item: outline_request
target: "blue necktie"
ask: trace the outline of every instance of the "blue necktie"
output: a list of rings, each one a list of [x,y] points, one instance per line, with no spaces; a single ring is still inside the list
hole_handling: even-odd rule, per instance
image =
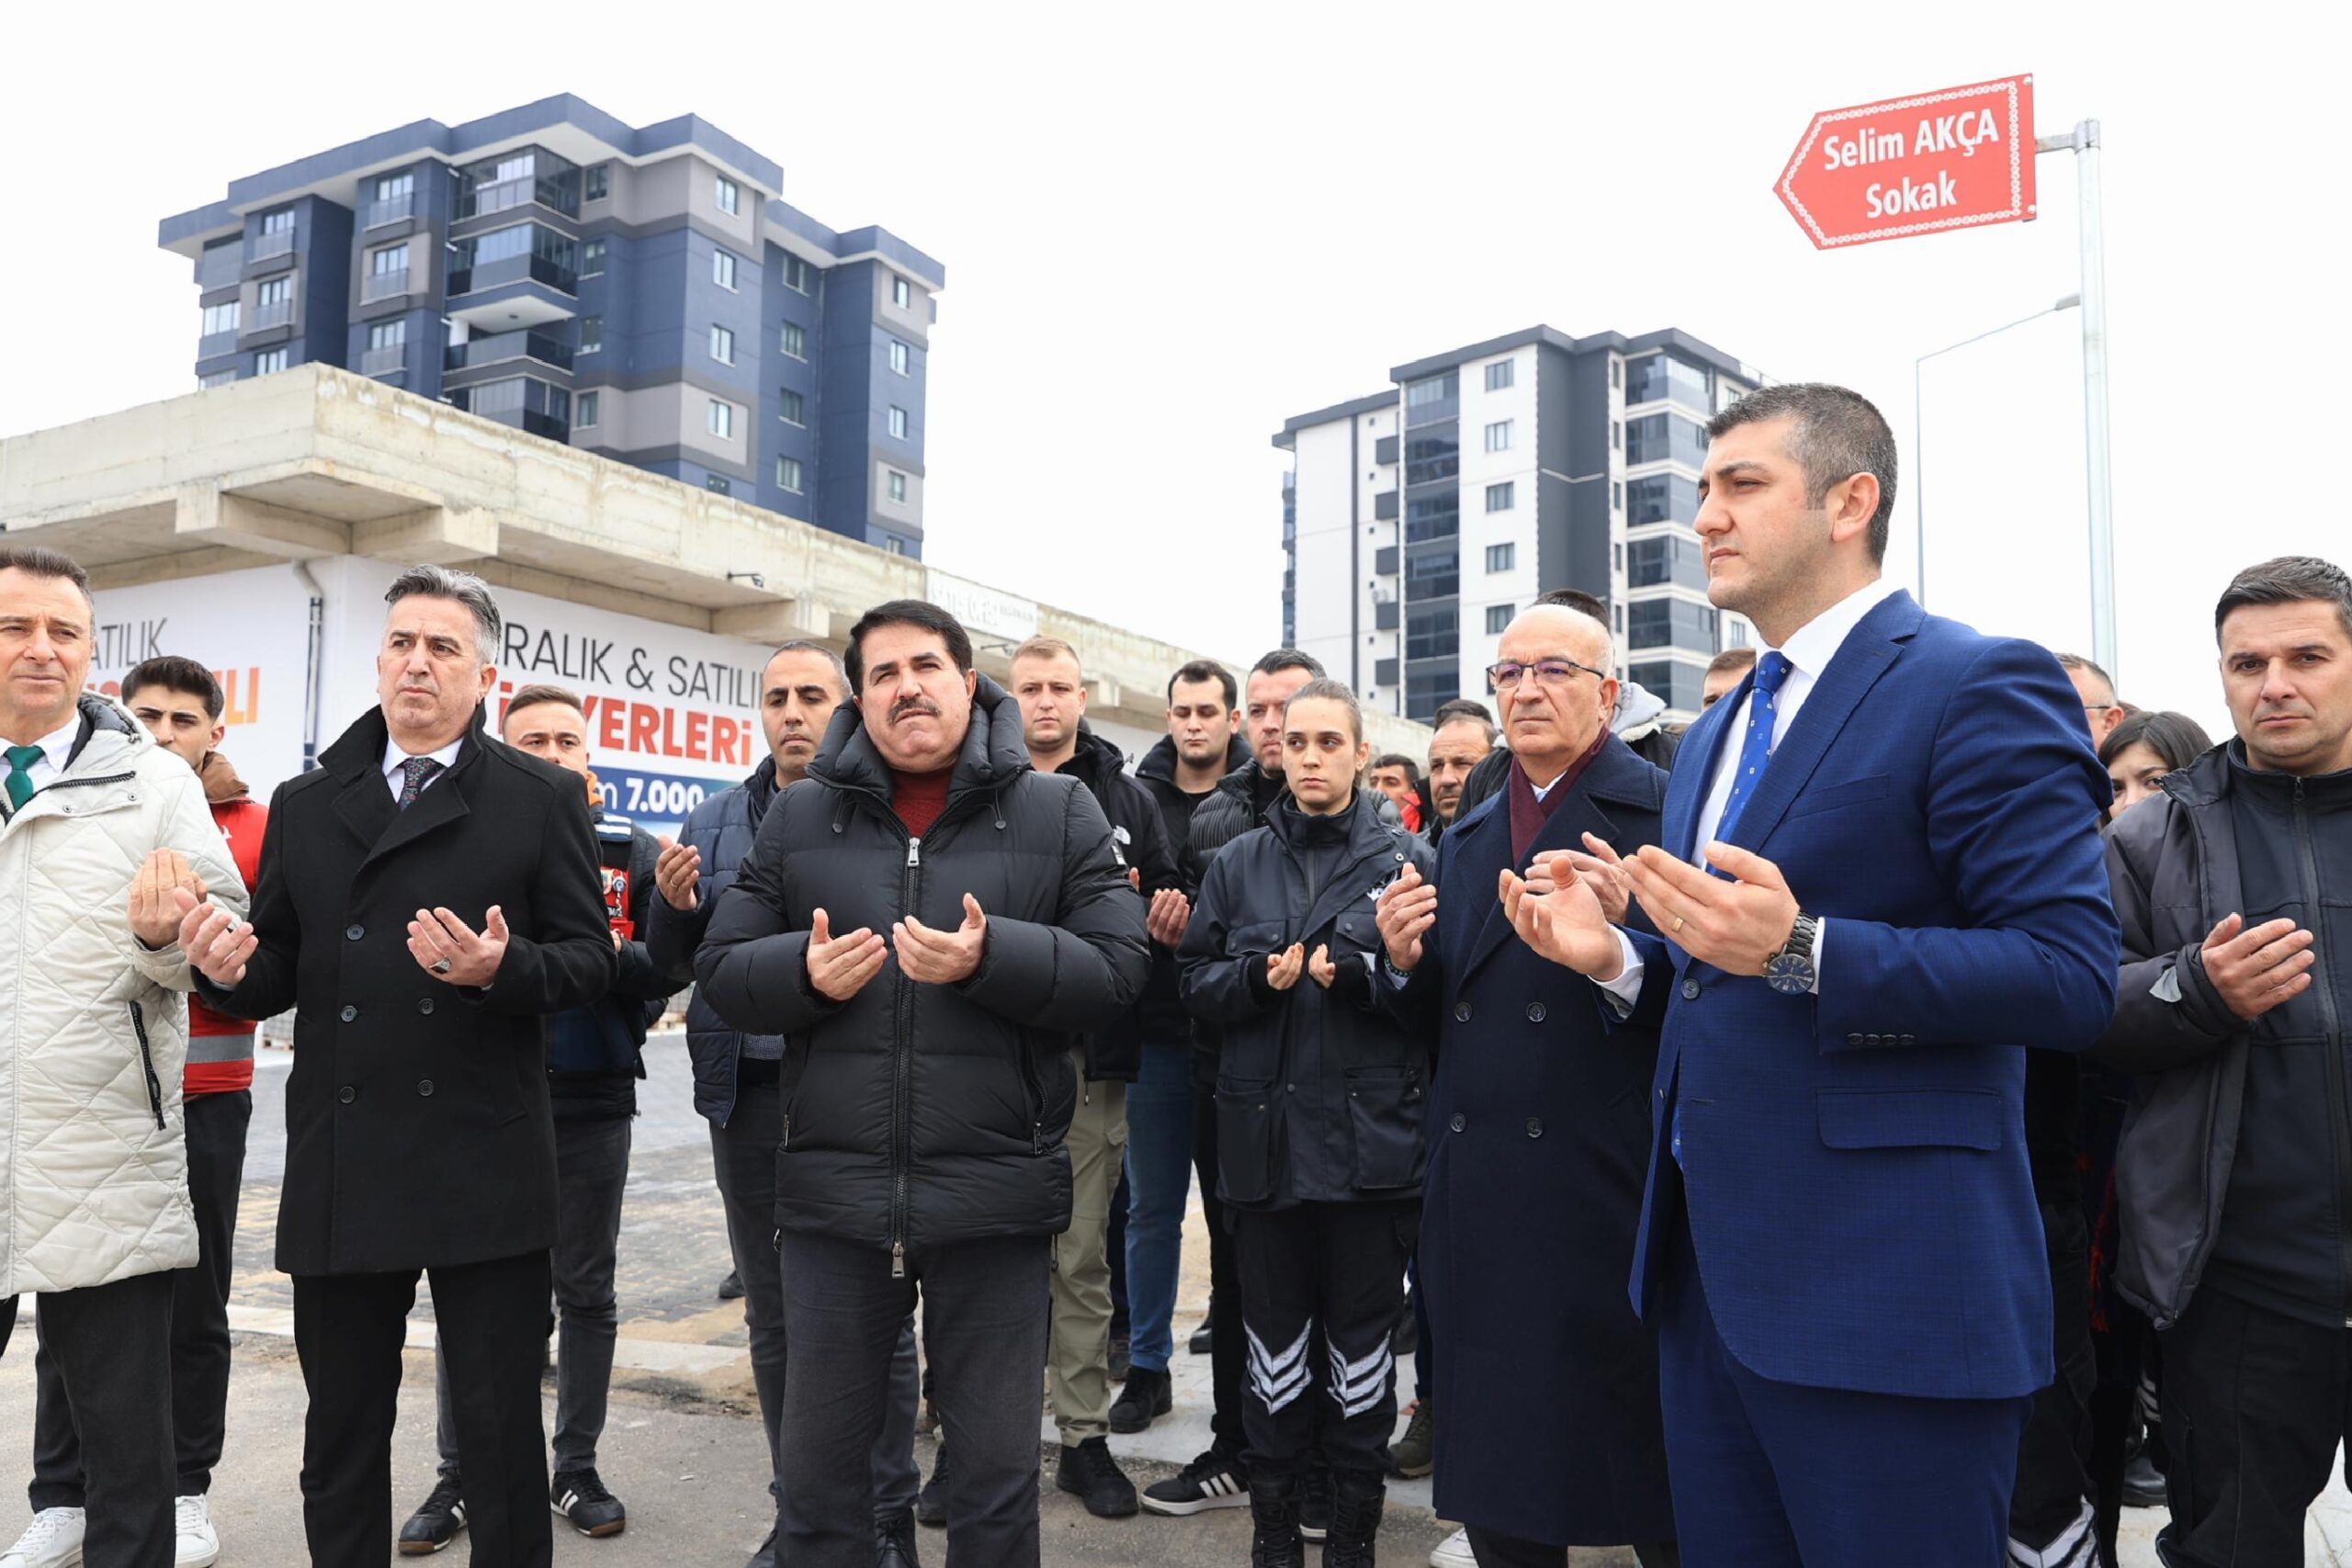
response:
[[[1758,783],[1772,753],[1778,722],[1777,697],[1793,666],[1778,651],[1767,651],[1758,662],[1745,734],[1733,784],[1713,837],[1715,841],[1726,841],[1746,803]],[[1679,1166],[1682,1154],[1682,1114],[1678,1098],[1670,1130],[1670,1151]],[[1709,863],[1710,874],[1729,879],[1727,874]],[[1703,844],[1694,845],[1694,852],[1703,852]]]

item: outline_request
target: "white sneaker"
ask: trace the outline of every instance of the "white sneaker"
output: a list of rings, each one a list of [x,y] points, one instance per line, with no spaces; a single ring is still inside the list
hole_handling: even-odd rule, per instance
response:
[[[175,1504],[175,1568],[211,1568],[220,1554],[220,1540],[209,1516],[208,1498],[201,1494],[176,1496]]]
[[[1432,1568],[1477,1568],[1477,1563],[1465,1529],[1459,1529],[1431,1551],[1429,1562]]]
[[[69,1568],[82,1562],[86,1523],[85,1510],[79,1507],[55,1507],[38,1511],[28,1529],[6,1552],[0,1552],[0,1568]]]

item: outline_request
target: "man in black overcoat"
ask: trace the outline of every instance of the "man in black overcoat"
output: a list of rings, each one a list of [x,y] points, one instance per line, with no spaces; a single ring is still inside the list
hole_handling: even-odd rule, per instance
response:
[[[301,1481],[306,1536],[313,1563],[381,1567],[393,1540],[390,1462],[406,1317],[425,1271],[447,1364],[475,1562],[512,1568],[547,1565],[553,1552],[539,1384],[548,1313],[558,1185],[546,1062],[546,1018],[601,998],[616,975],[587,801],[576,776],[509,748],[485,733],[481,705],[494,683],[500,618],[488,585],[473,576],[427,565],[396,579],[377,662],[379,703],[322,754],[320,768],[281,784],[272,803],[250,925],[206,905],[189,908],[180,935],[213,1007],[253,1019],[296,1010],[277,1266],[293,1277],[296,1339],[309,1396]]]

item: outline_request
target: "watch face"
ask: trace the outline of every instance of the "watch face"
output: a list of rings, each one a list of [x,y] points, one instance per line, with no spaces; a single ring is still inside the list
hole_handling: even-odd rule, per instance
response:
[[[1764,976],[1775,991],[1789,995],[1804,994],[1814,989],[1815,967],[1809,957],[1783,953],[1773,956],[1768,963]]]

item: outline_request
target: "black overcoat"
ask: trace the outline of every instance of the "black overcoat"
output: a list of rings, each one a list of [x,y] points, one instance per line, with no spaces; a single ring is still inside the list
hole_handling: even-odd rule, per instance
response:
[[[388,731],[380,709],[371,709],[322,755],[320,768],[280,784],[270,806],[252,914],[261,944],[233,991],[206,987],[206,999],[232,1015],[261,1019],[294,1008],[294,1060],[287,1089],[287,1158],[277,1231],[277,1267],[289,1274],[316,1276],[448,1266],[510,1257],[550,1247],[557,1228],[556,1172],[546,1060],[547,1015],[599,1000],[616,975],[588,806],[579,777],[487,737],[479,712],[453,765],[401,811],[381,773]],[[479,932],[491,905],[501,907],[512,941],[488,988],[456,987],[427,974],[408,951],[406,927],[418,909],[445,906]]]

